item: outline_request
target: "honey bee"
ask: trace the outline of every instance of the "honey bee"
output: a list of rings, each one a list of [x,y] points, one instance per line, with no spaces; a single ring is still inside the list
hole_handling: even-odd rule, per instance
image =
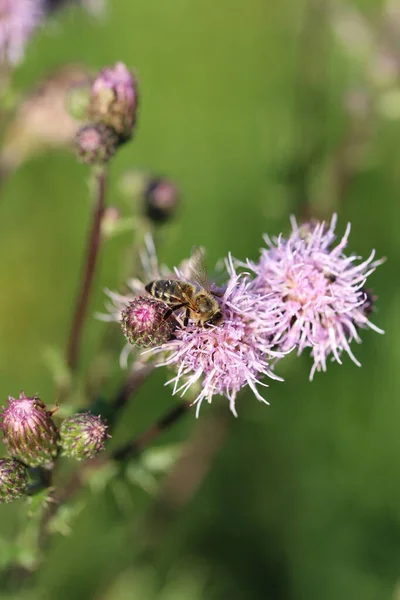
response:
[[[178,279],[158,280],[153,281],[147,284],[145,288],[150,295],[164,302],[169,308],[163,318],[168,319],[172,313],[180,309],[185,309],[185,314],[183,322],[184,327],[188,325],[189,318],[197,322],[198,325],[204,327],[221,323],[223,317],[216,296],[221,296],[222,294],[209,290],[210,288],[205,265],[203,252],[201,248],[195,247],[192,251],[191,257],[189,263],[190,281],[183,281]]]

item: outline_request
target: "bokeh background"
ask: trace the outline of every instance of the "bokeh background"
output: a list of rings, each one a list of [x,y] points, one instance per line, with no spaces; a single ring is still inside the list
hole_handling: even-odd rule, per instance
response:
[[[370,279],[378,298],[374,322],[386,331],[385,337],[366,331],[356,353],[363,366],[359,369],[347,358],[308,382],[311,359],[288,357],[280,369],[286,383],[272,383],[267,393],[269,408],[244,392],[237,404],[239,419],[233,418],[223,397],[203,407],[198,421],[192,412],[129,466],[125,479],[113,477],[105,488],[93,486],[80,495],[67,525],[55,525],[45,562],[26,591],[3,587],[3,597],[32,599],[177,600],[376,600],[400,598],[400,325],[399,308],[400,296],[400,6],[398,0],[331,1],[317,0],[168,0],[110,0],[106,12],[95,17],[77,4],[56,10],[30,43],[24,61],[12,76],[13,88],[23,94],[68,63],[97,69],[120,60],[135,68],[140,82],[140,113],[135,140],[124,147],[111,165],[109,201],[128,216],[134,208],[120,192],[121,175],[132,168],[169,176],[181,189],[181,205],[175,220],[160,231],[159,256],[171,266],[187,256],[193,243],[206,246],[209,267],[230,251],[237,257],[256,258],[265,231],[272,235],[289,229],[289,214],[326,218],[338,212],[340,233],[351,220],[350,250],[367,257],[372,248],[389,259]],[[50,405],[55,401],[54,356],[64,351],[89,220],[90,191],[88,167],[78,164],[69,147],[39,151],[40,144],[28,144],[25,122],[3,128],[3,157],[13,152],[14,162],[0,189],[0,396],[37,393]],[[70,402],[78,407],[85,399],[85,372],[103,376],[105,397],[110,398],[124,377],[117,363],[123,337],[91,316],[85,331],[80,379]],[[152,375],[126,409],[111,442],[115,446],[136,436],[177,402],[163,385],[167,374],[160,369]],[[29,568],[37,559],[24,503],[0,507],[0,566],[6,571],[13,561]],[[105,241],[90,313],[103,310],[105,288],[120,289],[133,234],[127,233]]]

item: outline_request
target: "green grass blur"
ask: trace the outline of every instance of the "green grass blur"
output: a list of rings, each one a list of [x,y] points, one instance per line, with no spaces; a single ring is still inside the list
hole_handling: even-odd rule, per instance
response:
[[[199,423],[192,415],[156,443],[161,448],[187,441],[200,451],[185,476],[197,469],[204,449],[215,435],[223,437],[196,491],[175,510],[164,508],[139,484],[119,482],[102,493],[84,493],[84,507],[72,523],[72,534],[53,536],[47,560],[25,598],[127,600],[379,600],[400,598],[400,310],[400,151],[399,23],[390,22],[397,31],[397,73],[390,82],[371,75],[372,64],[382,74],[384,66],[375,66],[387,4],[378,0],[332,3],[315,0],[190,0],[110,0],[107,18],[97,22],[76,8],[58,13],[31,44],[25,61],[15,74],[16,85],[24,91],[64,63],[80,63],[98,69],[119,59],[137,68],[141,93],[139,124],[134,141],[126,145],[112,164],[109,202],[127,208],[118,192],[118,178],[127,168],[138,167],[173,178],[183,193],[178,218],[165,228],[159,258],[172,266],[187,256],[193,243],[206,246],[209,266],[230,251],[239,258],[256,257],[264,231],[272,235],[288,229],[290,213],[303,214],[305,201],[318,217],[338,212],[340,232],[352,221],[351,250],[367,257],[372,248],[389,259],[370,279],[379,299],[373,320],[387,332],[384,337],[368,331],[355,351],[363,366],[359,370],[348,358],[308,382],[309,359],[289,357],[283,366],[284,384],[272,382],[267,394],[269,408],[245,392],[238,402],[239,420],[230,416],[225,399],[215,399],[220,409],[203,405]],[[88,170],[67,150],[32,156],[5,183],[0,192],[0,396],[37,393],[51,405],[55,387],[42,355],[46,347],[64,348],[89,218]],[[112,444],[134,437],[176,402],[164,385],[165,373],[157,371],[126,410]],[[103,287],[121,288],[121,265],[130,241],[129,235],[106,242],[90,311],[103,310]],[[26,508],[19,504],[0,508],[0,562],[26,525]],[[89,366],[107,326],[90,317],[83,345],[83,367]],[[365,118],[357,103],[349,117],[349,97],[356,101],[361,89],[372,97],[373,116]],[[376,42],[366,49],[354,15],[358,16]],[[341,17],[351,29],[345,40],[332,23]],[[113,365],[109,389],[115,389],[123,374]],[[342,158],[352,166],[350,178],[343,174]]]

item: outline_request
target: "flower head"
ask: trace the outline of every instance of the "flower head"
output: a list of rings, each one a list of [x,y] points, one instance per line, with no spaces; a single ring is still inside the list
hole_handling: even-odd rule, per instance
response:
[[[284,355],[281,351],[277,352],[272,348],[278,314],[265,295],[252,292],[252,281],[244,274],[238,275],[230,257],[226,262],[228,280],[224,289],[219,291],[217,297],[223,317],[222,322],[217,326],[200,327],[197,322],[190,320],[188,326],[175,326],[172,340],[160,340],[159,345],[148,350],[145,355],[146,360],[154,359],[158,366],[166,365],[175,371],[176,375],[167,383],[174,383],[173,392],[184,394],[191,386],[196,392],[195,401],[199,408],[205,398],[209,403],[215,395],[223,395],[229,399],[231,411],[236,415],[235,400],[240,389],[248,385],[259,400],[266,402],[257,389],[257,385],[265,385],[261,380],[266,375],[274,379],[281,380],[274,373],[271,364]],[[146,283],[156,279],[175,277],[180,280],[189,281],[192,270],[191,260],[185,261],[172,272],[164,266],[159,266],[151,239],[147,237],[147,252],[143,253],[142,258]],[[135,302],[134,306],[139,306],[138,302],[145,292],[143,283],[136,278],[129,281],[130,292],[125,296],[107,291],[113,303],[108,305],[110,315],[98,315],[105,320],[120,321],[130,302]],[[122,352],[121,363],[126,366],[126,359],[132,347],[129,343]],[[177,318],[183,321],[178,311]],[[168,308],[165,304],[163,312]]]
[[[149,348],[157,346],[170,340],[175,326],[174,319],[170,317],[166,319],[165,317],[167,309],[164,303],[152,298],[140,296],[141,297],[134,298],[122,312],[121,319],[122,330],[126,338],[131,345],[143,348]]]
[[[26,494],[28,490],[28,476],[26,467],[16,460],[12,459],[0,459],[0,503],[9,503],[20,498]]]
[[[113,129],[120,137],[120,141],[126,141],[131,137],[136,120],[138,105],[138,96],[137,83],[134,76],[122,62],[118,62],[112,67],[107,67],[103,68],[93,84],[91,92],[91,98],[89,108],[89,115],[93,122],[102,123]]]
[[[60,426],[60,444],[62,455],[79,460],[92,458],[104,449],[106,440],[109,436],[107,434],[107,427],[100,417],[89,413],[75,414],[65,419]]]
[[[22,60],[26,43],[43,18],[44,12],[44,0],[0,0],[0,62],[5,61],[12,64],[17,64]]]
[[[358,332],[359,328],[371,328],[378,332],[384,333],[369,321],[367,306],[370,302],[364,288],[366,279],[382,261],[374,260],[375,252],[357,264],[358,256],[344,254],[350,231],[350,224],[338,244],[334,247],[336,219],[336,214],[328,227],[325,223],[310,223],[300,226],[292,219],[293,231],[287,240],[280,236],[272,240],[265,236],[267,248],[263,249],[258,263],[247,263],[256,275],[253,284],[254,290],[260,293],[267,294],[281,314],[274,341],[284,352],[296,347],[300,355],[305,348],[310,348],[314,363],[310,376],[311,380],[316,371],[325,370],[328,357],[341,363],[341,356],[344,350],[355,363],[359,364],[350,347],[351,341],[361,342]]]
[[[109,161],[116,152],[118,145],[118,137],[114,130],[101,123],[99,124],[90,124],[85,126],[78,130],[75,139],[75,149],[78,159],[85,164],[103,164]]]
[[[244,387],[248,385],[259,400],[268,404],[258,390],[258,385],[267,386],[261,381],[265,376],[282,381],[272,370],[271,362],[283,356],[283,352],[277,352],[273,350],[271,341],[274,337],[278,315],[266,296],[252,292],[252,281],[244,274],[238,276],[230,258],[226,262],[229,279],[220,301],[220,307],[223,317],[221,324],[202,328],[192,321],[188,326],[175,329],[175,339],[153,351],[161,356],[160,366],[167,365],[175,370],[176,374],[168,383],[174,383],[173,392],[183,394],[192,386],[198,391],[195,400],[198,414],[202,401],[206,400],[210,403],[215,395],[225,396],[229,400],[231,412],[237,417],[235,404],[238,392]]]
[[[22,391],[19,398],[9,397],[8,406],[3,408],[0,427],[3,431],[3,440],[10,455],[30,467],[50,465],[58,453],[58,433],[55,425],[52,420],[50,412],[46,410],[44,403],[36,396],[27,398]]]

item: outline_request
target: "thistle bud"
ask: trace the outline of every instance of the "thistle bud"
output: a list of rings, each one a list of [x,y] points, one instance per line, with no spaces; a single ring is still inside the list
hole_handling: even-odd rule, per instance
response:
[[[113,129],[118,135],[121,142],[128,140],[131,137],[136,120],[138,104],[138,99],[137,82],[133,75],[123,63],[119,62],[113,67],[107,67],[102,70],[94,82],[92,88],[89,109],[90,118],[95,122],[104,124]]]
[[[79,460],[94,458],[98,453],[104,449],[106,439],[109,437],[106,432],[107,428],[101,418],[90,413],[84,413],[82,414],[77,414],[65,419],[60,426],[60,443],[62,455]]]
[[[144,207],[146,215],[150,220],[159,223],[163,223],[172,217],[177,207],[179,200],[179,193],[178,189],[174,183],[166,179],[160,178],[155,178],[150,181],[144,194]]]
[[[96,164],[103,164],[109,161],[116,152],[118,145],[118,138],[113,129],[102,124],[90,124],[81,128],[77,133],[75,139],[75,151],[78,158],[83,163],[91,165]]]
[[[3,407],[1,428],[3,432],[3,440],[11,456],[30,467],[45,466],[51,464],[58,451],[58,433],[56,427],[51,418],[51,412],[46,410],[44,403],[36,396],[29,398],[22,391],[18,399],[9,396],[7,407]]]
[[[167,309],[164,303],[149,297],[137,297],[122,311],[121,318],[121,326],[124,334],[129,343],[141,348],[152,348],[164,343],[171,339],[175,323],[174,319],[166,318]]]
[[[16,460],[10,459],[0,459],[0,503],[9,503],[27,494],[28,486],[28,476],[26,467]]]

